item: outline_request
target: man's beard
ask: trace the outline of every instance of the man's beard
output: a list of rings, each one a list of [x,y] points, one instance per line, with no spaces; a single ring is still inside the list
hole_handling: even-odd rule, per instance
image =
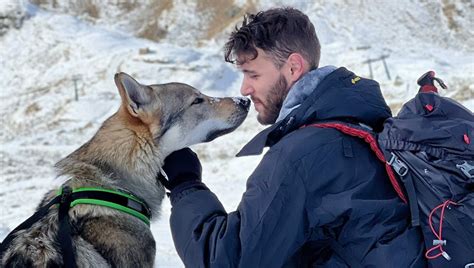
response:
[[[258,114],[257,119],[260,124],[264,125],[271,124],[275,123],[276,119],[277,119],[281,109],[283,102],[287,95],[288,91],[288,84],[284,76],[280,74],[279,78],[271,88],[267,95],[264,104],[263,102],[264,110]]]

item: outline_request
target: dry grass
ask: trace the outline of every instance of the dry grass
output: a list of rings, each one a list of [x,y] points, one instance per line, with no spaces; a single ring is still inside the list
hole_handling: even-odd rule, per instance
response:
[[[246,4],[242,7],[235,6],[233,0],[198,0],[197,11],[198,13],[208,15],[209,22],[207,23],[208,27],[203,39],[210,39],[214,37],[221,32],[230,25],[231,25],[237,21],[242,19],[243,15],[249,12],[253,12],[256,10],[255,5],[253,0],[247,0]]]
[[[127,0],[125,1],[118,1],[114,3],[125,14],[131,13],[135,10],[140,8],[144,5],[147,5],[143,9],[144,14],[137,19],[131,22],[136,30],[136,36],[152,40],[157,41],[164,37],[167,33],[166,29],[159,28],[157,21],[164,11],[169,10],[173,8],[173,0],[153,0],[145,1],[144,3],[136,0]],[[99,0],[82,0],[80,1],[76,1],[69,3],[76,14],[87,14],[86,18],[94,20],[100,18],[101,14],[100,6],[104,6]],[[43,7],[50,7],[54,9],[58,7],[57,0],[32,0],[33,3]]]
[[[456,93],[452,96],[450,97],[452,98],[459,101],[464,101],[471,100],[474,98],[474,94],[473,89],[468,86],[470,85],[465,84],[463,85],[459,85],[460,88],[456,91]]]
[[[100,11],[98,7],[95,3],[94,0],[81,0],[83,1],[79,1],[76,3],[80,6],[79,11],[83,10],[82,11],[87,14],[91,17],[95,19],[99,18],[100,16]]]
[[[247,13],[256,11],[254,0],[247,0],[243,6],[237,6],[233,0],[197,0],[197,4],[196,13],[206,20],[205,27],[202,31],[201,40],[208,40],[215,37],[223,32],[227,27],[235,24],[242,19],[243,15]],[[115,3],[125,14],[130,13],[139,9],[143,9],[143,14],[138,18],[131,22],[135,29],[137,36],[142,38],[158,41],[167,36],[167,29],[159,26],[158,21],[165,11],[170,11],[174,8],[173,0],[149,0],[144,3],[140,4],[140,1],[134,0],[120,1]],[[100,0],[83,0],[77,1],[69,2],[68,6],[77,14],[87,14],[86,18],[94,20],[100,18],[101,14],[100,6],[102,6]],[[55,9],[59,7],[58,3],[62,3],[57,0],[31,0],[31,2],[45,8],[50,8]],[[179,14],[179,9],[172,11]]]
[[[37,103],[36,102],[34,103],[29,105],[25,111],[25,115],[31,115],[41,110],[41,109]]]
[[[90,17],[94,19],[96,19],[100,17],[100,9],[98,8],[98,4],[97,0],[83,0],[79,1],[75,1],[71,2],[71,6],[72,6],[75,13],[78,14],[86,14]],[[58,8],[58,1],[56,0],[31,0],[31,3],[44,7]]]
[[[448,27],[452,30],[456,31],[460,30],[459,27],[454,18],[460,15],[458,11],[456,10],[455,5],[451,0],[443,0],[442,3],[442,11],[443,13],[446,17],[448,23]]]
[[[54,1],[52,2],[48,0],[30,0],[31,3],[39,6],[44,6],[49,4],[50,2],[53,6],[57,3]]]
[[[129,1],[131,0],[127,1],[120,1],[118,2],[118,6],[119,6],[121,10],[125,10],[129,12],[139,7],[139,5],[138,1],[133,0]]]
[[[158,41],[164,37],[165,37],[167,33],[166,29],[160,28],[157,22],[158,19],[164,11],[171,10],[173,7],[173,0],[152,0],[148,5],[149,8],[147,9],[150,14],[144,15],[145,21],[142,22],[143,24],[136,36],[156,41]]]

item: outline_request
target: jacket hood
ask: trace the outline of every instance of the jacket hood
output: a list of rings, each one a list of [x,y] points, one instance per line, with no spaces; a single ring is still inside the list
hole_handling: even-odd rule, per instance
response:
[[[353,123],[360,123],[370,127],[376,131],[380,131],[386,118],[391,117],[391,111],[384,99],[378,83],[373,80],[362,78],[349,71],[345,68],[341,67],[330,73],[321,81],[301,103],[297,108],[292,110],[286,117],[261,132],[245,146],[236,156],[260,154],[265,146],[271,146],[277,142],[284,136],[290,132],[306,124],[328,121],[343,121]],[[295,89],[307,92],[309,90],[304,87],[312,83],[306,83],[299,88],[292,88],[290,92]],[[307,80],[317,72],[311,71],[301,78]]]
[[[299,107],[308,96],[311,95],[325,77],[332,72],[337,69],[335,66],[326,66],[319,68],[315,69],[306,74],[302,77],[294,84],[284,100],[278,117],[276,122],[283,120],[291,111]]]
[[[362,78],[342,67],[329,74],[313,91],[302,103],[301,108],[307,112],[296,113],[295,116],[299,118],[301,122],[312,121],[325,121],[336,120],[349,121],[357,123],[362,123],[374,129],[381,129],[382,125],[386,118],[391,117],[391,111],[384,99],[378,83],[373,80]]]

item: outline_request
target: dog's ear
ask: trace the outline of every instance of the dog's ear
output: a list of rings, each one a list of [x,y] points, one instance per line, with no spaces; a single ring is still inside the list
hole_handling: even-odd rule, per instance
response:
[[[145,105],[151,102],[152,91],[149,87],[142,85],[129,75],[125,73],[121,72],[114,75],[115,83],[119,91],[123,103],[126,107],[129,112],[132,116],[138,117],[140,109]]]

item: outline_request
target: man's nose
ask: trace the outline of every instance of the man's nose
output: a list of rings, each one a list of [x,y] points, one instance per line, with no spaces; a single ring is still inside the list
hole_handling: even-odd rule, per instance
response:
[[[243,96],[247,96],[252,94],[254,91],[253,86],[252,88],[251,84],[247,83],[244,78],[244,81],[243,79],[242,83],[241,87],[240,92]]]

